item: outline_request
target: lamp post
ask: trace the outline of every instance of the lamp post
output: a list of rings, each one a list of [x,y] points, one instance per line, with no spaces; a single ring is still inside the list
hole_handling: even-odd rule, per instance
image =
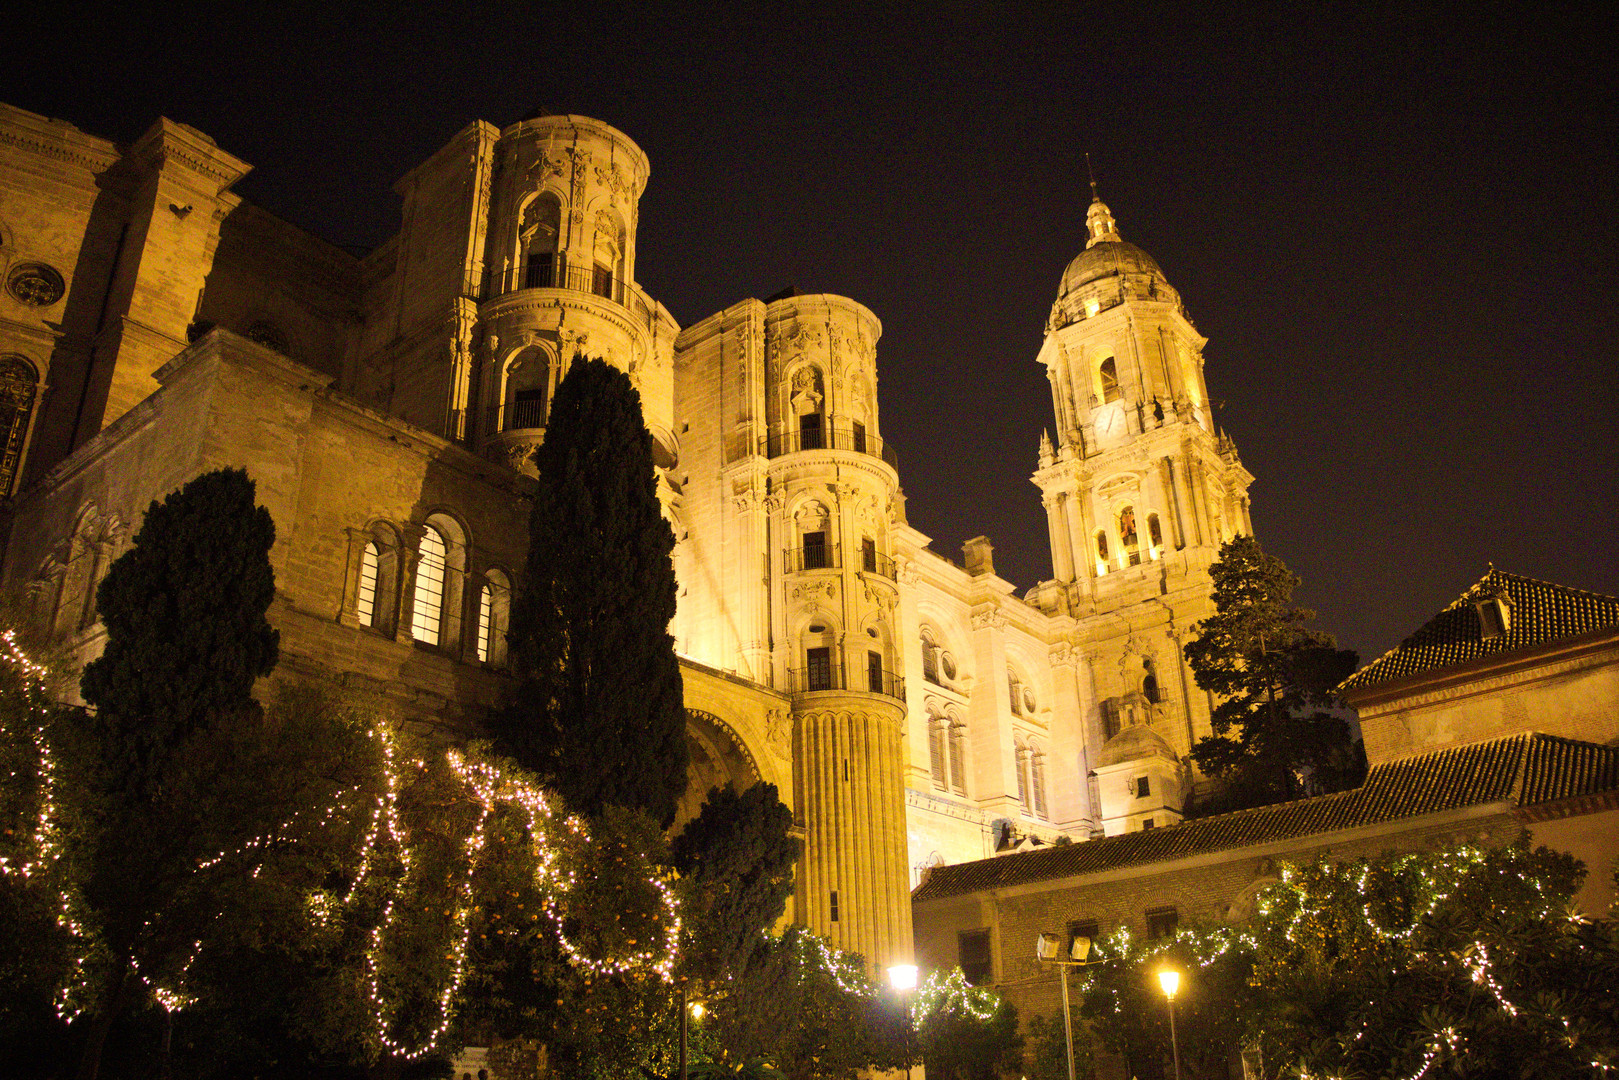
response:
[[[902,1008],[905,1014],[906,1025],[907,1079],[911,1076],[913,1066],[910,1060],[912,1037],[912,1019],[908,1003],[910,993],[915,989],[918,979],[918,967],[913,964],[900,964],[888,967],[887,972],[891,987],[899,994]]]
[[[1175,1080],[1180,1080],[1180,1068],[1178,1050],[1178,1042],[1176,1034],[1174,1001],[1180,978],[1179,971],[1165,967],[1158,972],[1159,981],[1168,1002],[1170,1021]]]
[[[1087,937],[1075,937],[1070,946],[1068,960],[1057,960],[1060,940],[1056,934],[1040,933],[1036,940],[1036,956],[1038,961],[1058,965],[1061,969],[1063,1010],[1067,1057],[1068,1080],[1076,1080],[1067,969],[1087,965],[1092,941]]]

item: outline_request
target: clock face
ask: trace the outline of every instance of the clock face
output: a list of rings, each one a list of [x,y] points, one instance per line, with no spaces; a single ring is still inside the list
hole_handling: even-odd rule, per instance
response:
[[[1124,423],[1122,407],[1120,403],[1110,403],[1099,411],[1095,423],[1095,428],[1100,439],[1111,441],[1123,433]]]

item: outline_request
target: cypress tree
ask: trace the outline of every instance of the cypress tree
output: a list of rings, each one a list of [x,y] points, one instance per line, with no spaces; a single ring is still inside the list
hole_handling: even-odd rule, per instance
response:
[[[676,585],[671,556],[675,539],[657,501],[651,439],[643,421],[639,395],[624,373],[599,359],[576,357],[554,395],[544,443],[534,452],[539,484],[531,516],[527,571],[514,601],[509,653],[519,684],[513,702],[494,719],[495,744],[559,792],[573,810],[594,817],[610,804],[644,811],[667,827],[686,784],[687,756],[682,681],[668,628],[675,611]]]
[[[97,726],[119,759],[110,763],[136,784],[156,782],[163,757],[215,717],[233,716],[253,706],[252,685],[277,663],[279,635],[265,617],[274,596],[274,575],[268,556],[276,532],[268,510],[255,505],[255,485],[243,470],[219,470],[198,476],[162,501],[151,504],[131,549],[114,563],[96,592],[99,616],[108,633],[104,655],[87,665],[80,685],[83,698],[96,708]]]

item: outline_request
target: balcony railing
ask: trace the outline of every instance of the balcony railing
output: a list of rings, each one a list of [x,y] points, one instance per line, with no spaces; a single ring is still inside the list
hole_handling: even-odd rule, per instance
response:
[[[517,271],[516,288],[555,288],[596,295],[621,305],[646,327],[651,328],[655,320],[653,308],[637,290],[623,279],[613,275],[596,266],[581,267],[558,263],[551,264],[531,263]]]
[[[851,425],[832,425],[818,430],[784,432],[761,439],[760,452],[768,458],[774,458],[790,453],[826,449],[840,450],[872,455],[880,458],[897,471],[898,467],[897,454],[879,438]]]
[[[862,551],[860,569],[867,573],[873,574],[889,580],[895,580],[895,564],[891,558],[873,550],[866,549]]]
[[[784,553],[784,567],[787,572],[827,569],[837,569],[841,567],[839,545],[804,545],[794,548],[789,548]]]
[[[489,410],[489,423],[486,430],[492,432],[526,429],[544,429],[546,422],[546,402],[538,400],[529,400],[504,403]]]
[[[848,672],[839,667],[822,668],[793,669],[788,671],[789,692],[796,695],[810,692],[837,691],[878,694],[901,701],[905,700],[904,679],[888,669],[878,672],[863,668]]]

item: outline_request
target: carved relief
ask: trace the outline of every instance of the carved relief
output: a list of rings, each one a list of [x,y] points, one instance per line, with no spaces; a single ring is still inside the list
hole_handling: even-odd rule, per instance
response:
[[[991,605],[984,605],[973,610],[971,614],[971,624],[974,630],[989,629],[1002,629],[1006,626],[1008,621],[1005,615],[997,608]]]
[[[781,762],[790,762],[792,749],[792,723],[791,714],[782,709],[772,709],[767,712],[767,747]]]
[[[583,203],[591,160],[590,151],[577,147],[568,147],[565,152],[573,162],[572,183],[573,200],[576,206]],[[575,209],[575,221],[583,221],[582,211]]]
[[[790,591],[789,596],[796,601],[803,601],[805,610],[812,610],[819,596],[825,595],[828,600],[835,600],[837,595],[837,587],[834,579],[826,579],[818,581],[804,582],[795,585]]]

